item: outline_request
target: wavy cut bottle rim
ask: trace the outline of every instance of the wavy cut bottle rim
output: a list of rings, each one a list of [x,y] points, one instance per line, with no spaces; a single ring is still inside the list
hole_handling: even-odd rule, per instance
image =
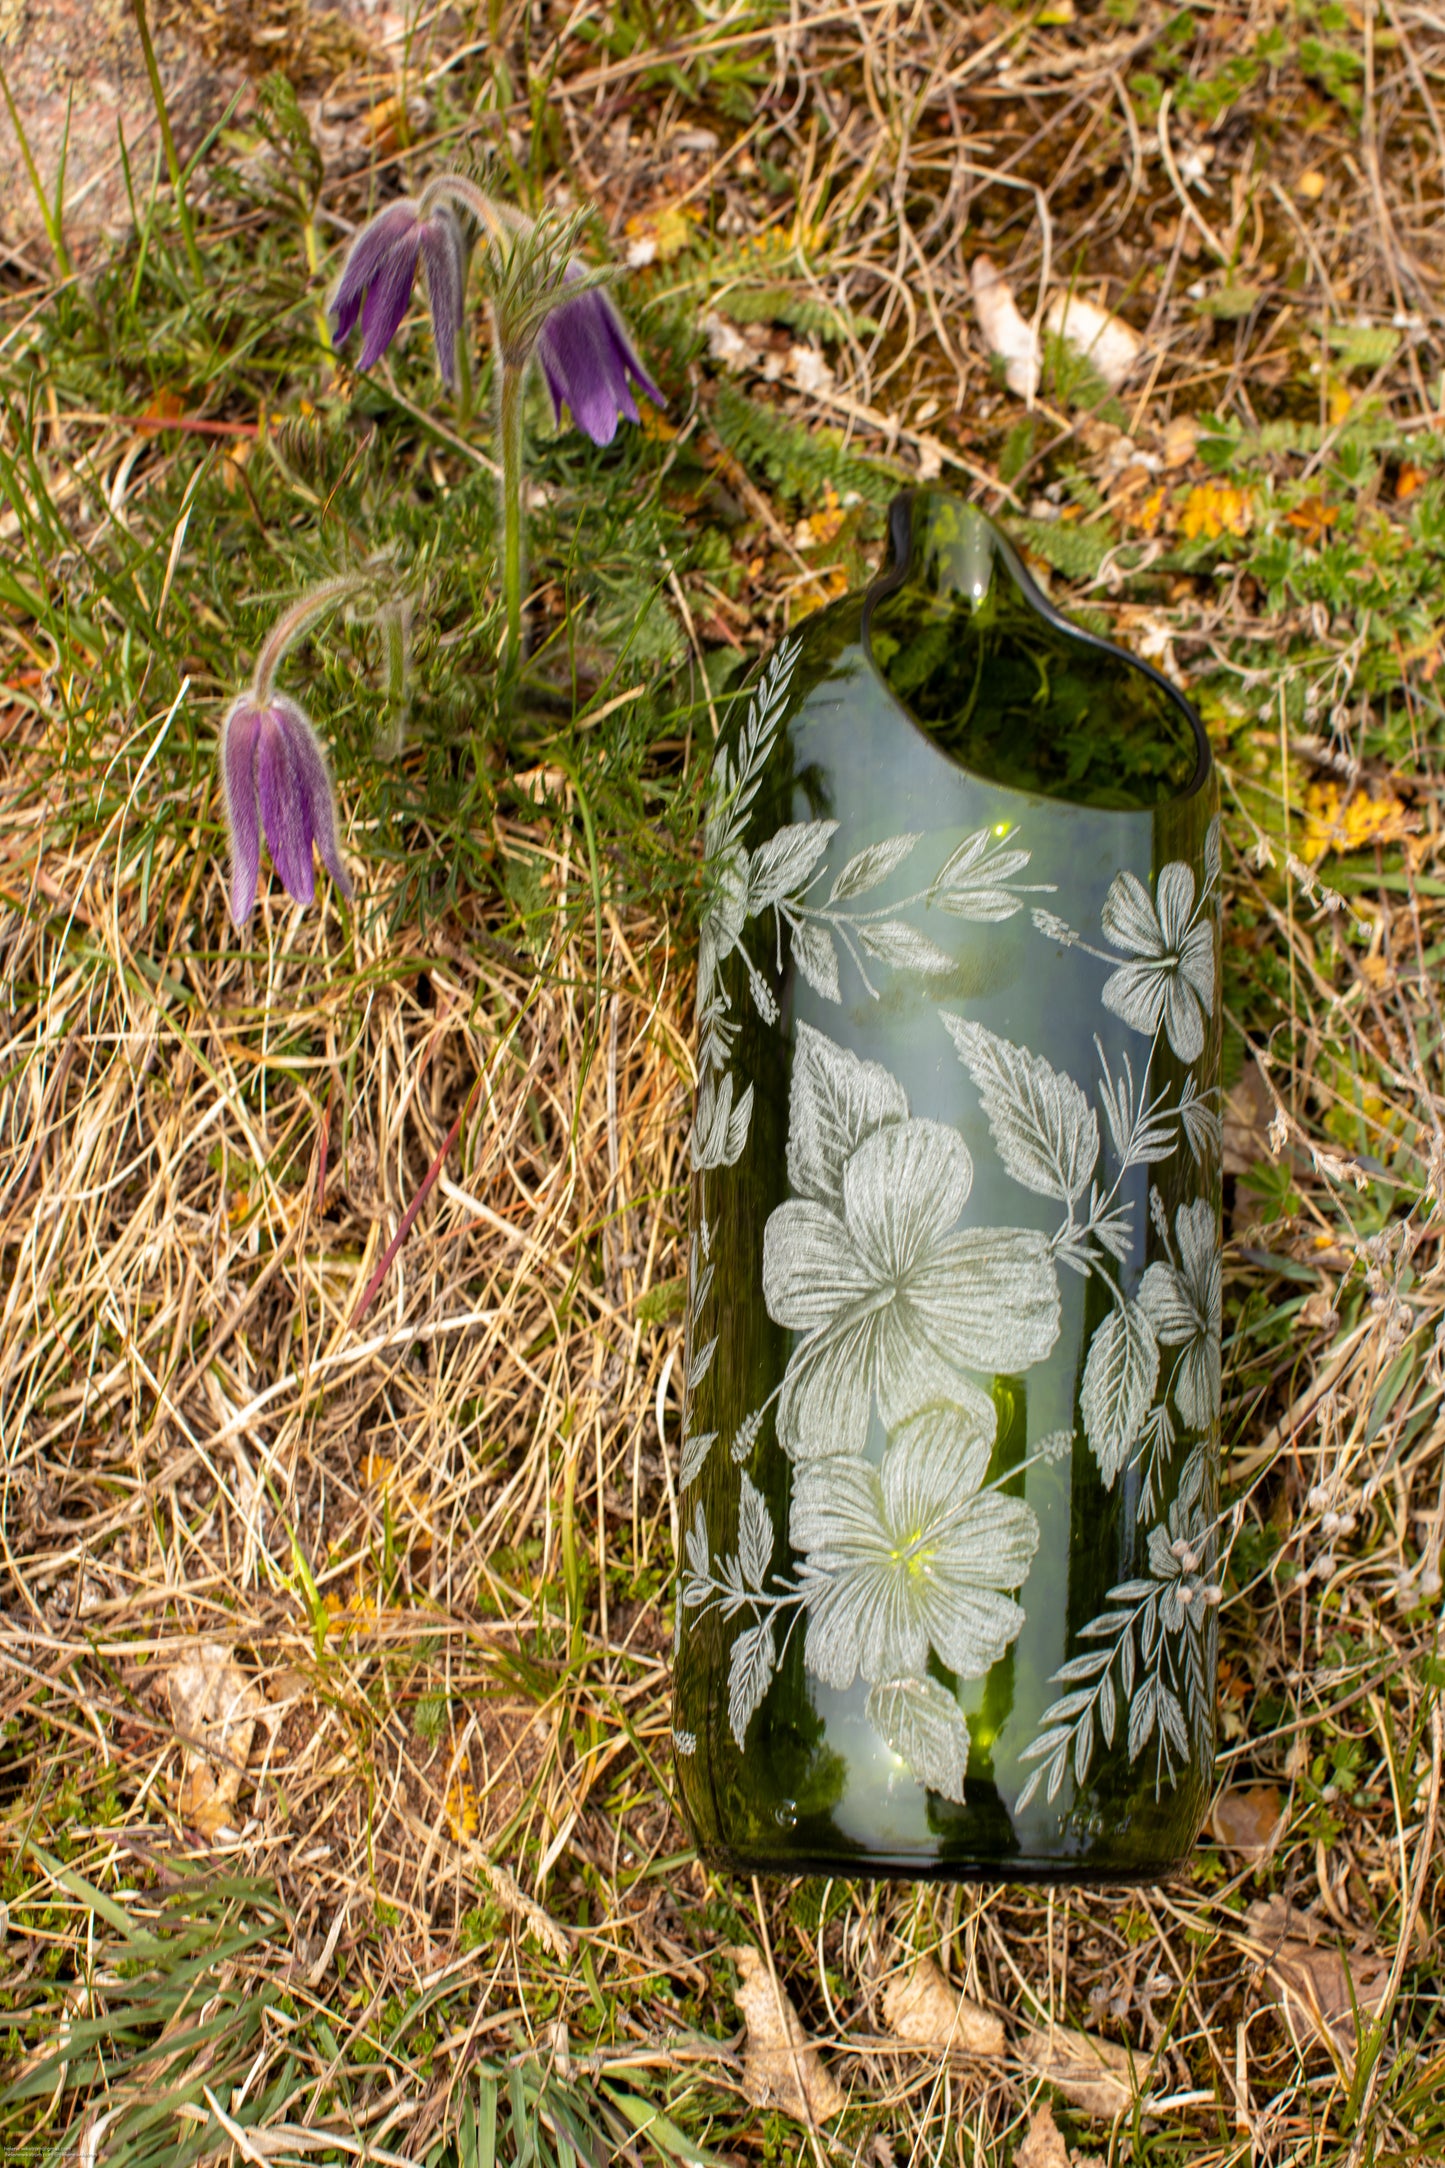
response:
[[[990,556],[998,555],[1028,606],[1056,632],[1102,657],[1127,667],[1156,688],[1187,724],[1195,745],[1195,767],[1187,786],[1151,804],[1111,810],[1152,819],[1163,807],[1182,807],[1208,789],[1215,769],[1211,746],[1199,714],[1183,692],[1151,663],[1067,616],[1038,585],[1005,530],[978,507],[950,491],[922,486],[903,491],[889,504],[888,527],[891,558],[864,591],[859,630],[859,646],[875,684],[913,730],[919,733],[956,771],[1023,798],[1050,797],[1053,803],[1093,811],[1087,801],[1060,794],[1031,792],[975,769],[950,750],[893,685],[877,659],[873,643],[873,620],[878,605],[910,585],[928,544],[923,519],[933,509],[954,508],[987,536]]]

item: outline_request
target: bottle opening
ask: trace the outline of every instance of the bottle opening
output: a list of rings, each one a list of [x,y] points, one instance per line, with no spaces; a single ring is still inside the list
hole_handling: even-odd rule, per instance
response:
[[[1203,779],[1208,749],[1188,705],[1162,678],[1117,647],[1067,622],[1040,593],[1004,537],[977,508],[942,492],[916,492],[894,504],[894,564],[872,590],[864,631],[876,666],[892,691],[940,748],[967,770],[1005,786],[1099,808],[1147,810],[1186,795]]]

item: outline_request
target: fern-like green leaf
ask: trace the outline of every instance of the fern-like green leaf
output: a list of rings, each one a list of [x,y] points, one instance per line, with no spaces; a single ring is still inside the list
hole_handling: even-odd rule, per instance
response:
[[[1099,525],[1084,526],[1028,519],[1009,522],[1010,532],[1015,539],[1068,578],[1076,580],[1090,580],[1097,574],[1112,543],[1112,539],[1105,528]]]
[[[838,433],[826,428],[807,428],[770,407],[760,406],[730,384],[719,387],[714,419],[718,437],[746,470],[765,475],[775,490],[802,503],[814,503],[830,484],[841,499],[853,494],[879,509],[886,507],[901,485],[901,475],[882,464],[846,450]]]
[[[777,322],[804,334],[812,334],[836,342],[848,335],[863,336],[877,329],[876,319],[858,315],[807,291],[781,284],[742,286],[730,289],[718,304],[724,314],[737,323]]]

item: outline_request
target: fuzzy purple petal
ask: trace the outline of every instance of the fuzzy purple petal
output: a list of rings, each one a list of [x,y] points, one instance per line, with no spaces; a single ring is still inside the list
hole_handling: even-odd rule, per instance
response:
[[[566,385],[551,359],[544,325],[542,333],[539,337],[536,352],[551,399],[554,411],[554,420],[560,424],[562,411],[567,399]]]
[[[349,900],[354,890],[340,852],[336,824],[333,788],[327,763],[319,741],[301,710],[292,702],[278,697],[270,710],[287,744],[297,785],[301,814],[307,836],[306,855],[309,869],[311,839],[340,890]]]
[[[379,268],[366,293],[362,311],[363,342],[358,366],[363,371],[372,368],[389,347],[406,315],[410,303],[420,251],[420,230],[414,224],[407,240],[398,240]]]
[[[575,424],[600,446],[611,442],[617,427],[619,381],[604,318],[598,311],[600,296],[594,288],[556,308],[547,318],[537,341],[550,382],[560,383],[562,398],[571,410]]]
[[[310,904],[315,895],[310,820],[291,741],[282,716],[273,708],[265,711],[261,719],[257,760],[258,795],[262,822],[274,865],[288,893],[300,904]]]
[[[421,228],[421,248],[426,268],[426,282],[439,372],[448,389],[454,386],[457,341],[462,329],[466,257],[461,232],[453,215],[444,207],[429,216]]]
[[[418,217],[415,203],[404,198],[386,208],[360,232],[352,244],[330,308],[333,339],[338,346],[345,343],[354,328],[367,290],[398,243],[405,245]]]
[[[598,297],[602,304],[615,362],[620,368],[625,382],[630,379],[637,384],[654,405],[662,408],[666,403],[664,395],[647,374],[628,336],[622,317],[608,294],[601,290]],[[628,418],[637,420],[635,408]]]
[[[261,716],[244,696],[233,703],[222,724],[220,751],[224,801],[231,851],[230,908],[234,924],[242,927],[255,905],[260,869],[260,832],[257,801],[256,756]]]
[[[565,401],[577,425],[599,446],[612,442],[620,415],[634,422],[640,417],[628,380],[632,378],[660,405],[663,397],[644,372],[613,304],[603,290],[593,288],[560,305],[547,317],[538,340],[538,352],[556,407]]]

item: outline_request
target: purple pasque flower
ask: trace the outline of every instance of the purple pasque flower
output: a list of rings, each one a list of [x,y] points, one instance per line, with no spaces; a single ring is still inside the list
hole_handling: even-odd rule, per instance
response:
[[[640,414],[630,386],[634,381],[655,405],[665,405],[664,397],[647,374],[628,337],[620,315],[605,290],[592,286],[548,314],[537,336],[536,352],[550,391],[557,420],[565,403],[577,424],[598,446],[610,443],[615,435],[619,415],[637,423]]]
[[[443,203],[426,209],[409,198],[390,204],[359,233],[350,250],[330,308],[333,338],[338,347],[347,341],[360,315],[364,333],[359,368],[370,369],[390,345],[409,307],[419,259],[425,262],[427,291],[439,371],[449,390],[454,385],[456,340],[462,325],[466,256],[461,230],[453,212]]]
[[[349,899],[354,891],[339,851],[331,779],[321,746],[299,706],[276,693],[259,705],[253,691],[238,698],[227,712],[221,731],[221,768],[232,858],[229,906],[236,926],[241,927],[254,909],[259,880],[262,831],[285,889],[297,903],[310,904],[314,897],[313,842],[342,893]]]

